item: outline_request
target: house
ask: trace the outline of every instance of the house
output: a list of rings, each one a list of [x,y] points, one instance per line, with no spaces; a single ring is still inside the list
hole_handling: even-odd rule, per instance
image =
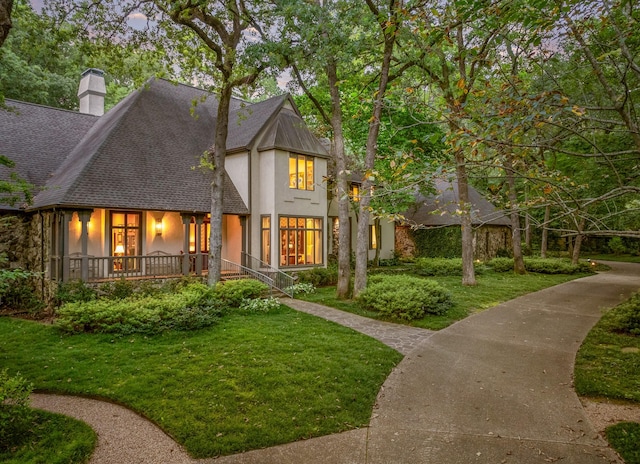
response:
[[[379,259],[389,259],[394,257],[394,222],[386,219],[378,219],[372,218],[368,226],[368,260],[373,261],[377,252]],[[361,188],[361,175],[354,174],[349,182],[350,188],[349,196],[350,206],[350,248],[351,252],[355,252],[357,244],[357,214],[359,206],[358,202]],[[338,237],[340,223],[339,225],[338,199],[336,189],[333,188],[329,200],[328,215],[329,241],[328,246],[329,254],[337,258],[339,242]]]
[[[36,187],[31,204],[0,205],[0,214],[18,216],[19,222],[0,238],[0,251],[11,251],[10,259],[24,268],[42,273],[45,298],[59,282],[78,278],[90,282],[122,278],[160,277],[206,273],[210,230],[209,215],[211,209],[210,184],[207,168],[200,167],[202,155],[214,145],[217,99],[203,90],[154,78],[104,114],[104,79],[102,71],[90,69],[83,74],[79,89],[80,113],[8,100],[9,111],[0,111],[0,152],[15,162],[15,173]],[[273,272],[327,265],[327,193],[323,181],[327,172],[328,153],[306,126],[290,95],[281,95],[253,105],[233,98],[230,114],[223,211],[223,269],[241,266]],[[11,174],[0,171],[1,179]]]
[[[414,205],[404,214],[405,220],[396,225],[395,236],[395,248],[397,253],[402,256],[415,256],[421,252],[416,249],[414,231],[426,230],[427,235],[430,231],[452,227],[459,228],[460,224],[458,187],[454,179],[436,179],[434,185],[436,194],[428,196],[418,194]],[[473,230],[474,258],[485,261],[494,257],[503,250],[510,250],[512,246],[512,236],[510,219],[505,212],[498,209],[481,195],[477,190],[469,185],[469,198],[471,205],[471,215]]]

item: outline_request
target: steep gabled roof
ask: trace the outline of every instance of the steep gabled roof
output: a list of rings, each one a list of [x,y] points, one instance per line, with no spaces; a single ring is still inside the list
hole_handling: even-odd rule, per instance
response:
[[[44,186],[53,171],[61,165],[67,156],[99,119],[95,116],[6,99],[6,105],[9,111],[0,109],[0,154],[7,156],[15,163],[15,169],[0,168],[0,180],[8,180],[10,172],[14,172],[21,178],[38,187]]]
[[[54,206],[165,210],[170,211],[195,211],[204,212],[210,209],[210,177],[198,167],[200,156],[213,145],[217,107],[216,98],[208,97],[206,91],[183,85],[175,85],[163,80],[153,79],[143,88],[131,94],[101,118],[75,147],[49,180],[44,191],[35,197],[33,208],[42,208]],[[225,196],[224,213],[245,215],[248,211],[232,183],[228,180],[225,184]],[[234,108],[239,107],[239,101],[233,101]]]
[[[455,213],[458,209],[459,198],[457,182],[450,180],[437,179],[435,183],[436,194],[430,196],[416,195],[416,203],[404,215],[409,222],[426,226],[437,226],[460,225],[460,215]],[[474,188],[469,185],[469,198],[472,205],[472,222],[473,226],[486,225],[510,226],[510,221],[505,212],[498,209],[488,201]]]

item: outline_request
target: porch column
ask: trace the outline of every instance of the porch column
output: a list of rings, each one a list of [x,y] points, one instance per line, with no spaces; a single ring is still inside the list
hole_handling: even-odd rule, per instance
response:
[[[247,216],[240,216],[241,236],[241,265],[246,267],[247,265],[247,232],[246,234]],[[262,240],[262,237],[259,239]]]
[[[77,212],[78,215],[81,222],[81,251],[82,255],[81,270],[81,280],[85,282],[89,281],[89,269],[88,246],[88,224],[93,210],[83,210]]]
[[[195,239],[195,256],[196,262],[195,269],[196,275],[200,276],[202,273],[203,264],[202,266],[202,244],[201,227],[204,221],[204,214],[195,215],[196,230]]]
[[[62,282],[69,282],[70,271],[69,248],[69,225],[73,215],[73,211],[63,211],[61,215],[61,240],[62,270]]]
[[[183,247],[184,253],[183,257],[182,270],[183,275],[189,275],[190,269],[189,241],[189,228],[191,220],[192,214],[188,213],[182,213],[181,216],[184,227]]]

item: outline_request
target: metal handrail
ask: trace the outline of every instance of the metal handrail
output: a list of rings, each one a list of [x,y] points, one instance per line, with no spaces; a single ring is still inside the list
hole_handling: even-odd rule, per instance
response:
[[[250,255],[242,251],[242,256],[243,264],[247,267],[269,276],[274,282],[274,287],[291,298],[294,296],[293,291],[285,289],[291,288],[294,284],[295,280],[293,277]]]
[[[255,279],[268,285],[271,291],[274,289],[286,294],[288,296],[293,297],[292,293],[287,291],[283,288],[278,287],[273,278],[266,274],[236,263],[223,259],[222,260],[222,269],[223,273],[231,273],[243,277],[247,277]]]

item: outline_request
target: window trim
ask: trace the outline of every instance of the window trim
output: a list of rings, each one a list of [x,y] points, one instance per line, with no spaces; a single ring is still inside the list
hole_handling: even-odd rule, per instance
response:
[[[271,215],[260,215],[260,253],[261,261],[271,266],[271,247],[272,239],[271,232],[272,226]],[[268,250],[265,250],[265,231],[268,236],[268,240],[266,243],[268,246]],[[267,219],[268,223],[266,227],[264,220]]]

